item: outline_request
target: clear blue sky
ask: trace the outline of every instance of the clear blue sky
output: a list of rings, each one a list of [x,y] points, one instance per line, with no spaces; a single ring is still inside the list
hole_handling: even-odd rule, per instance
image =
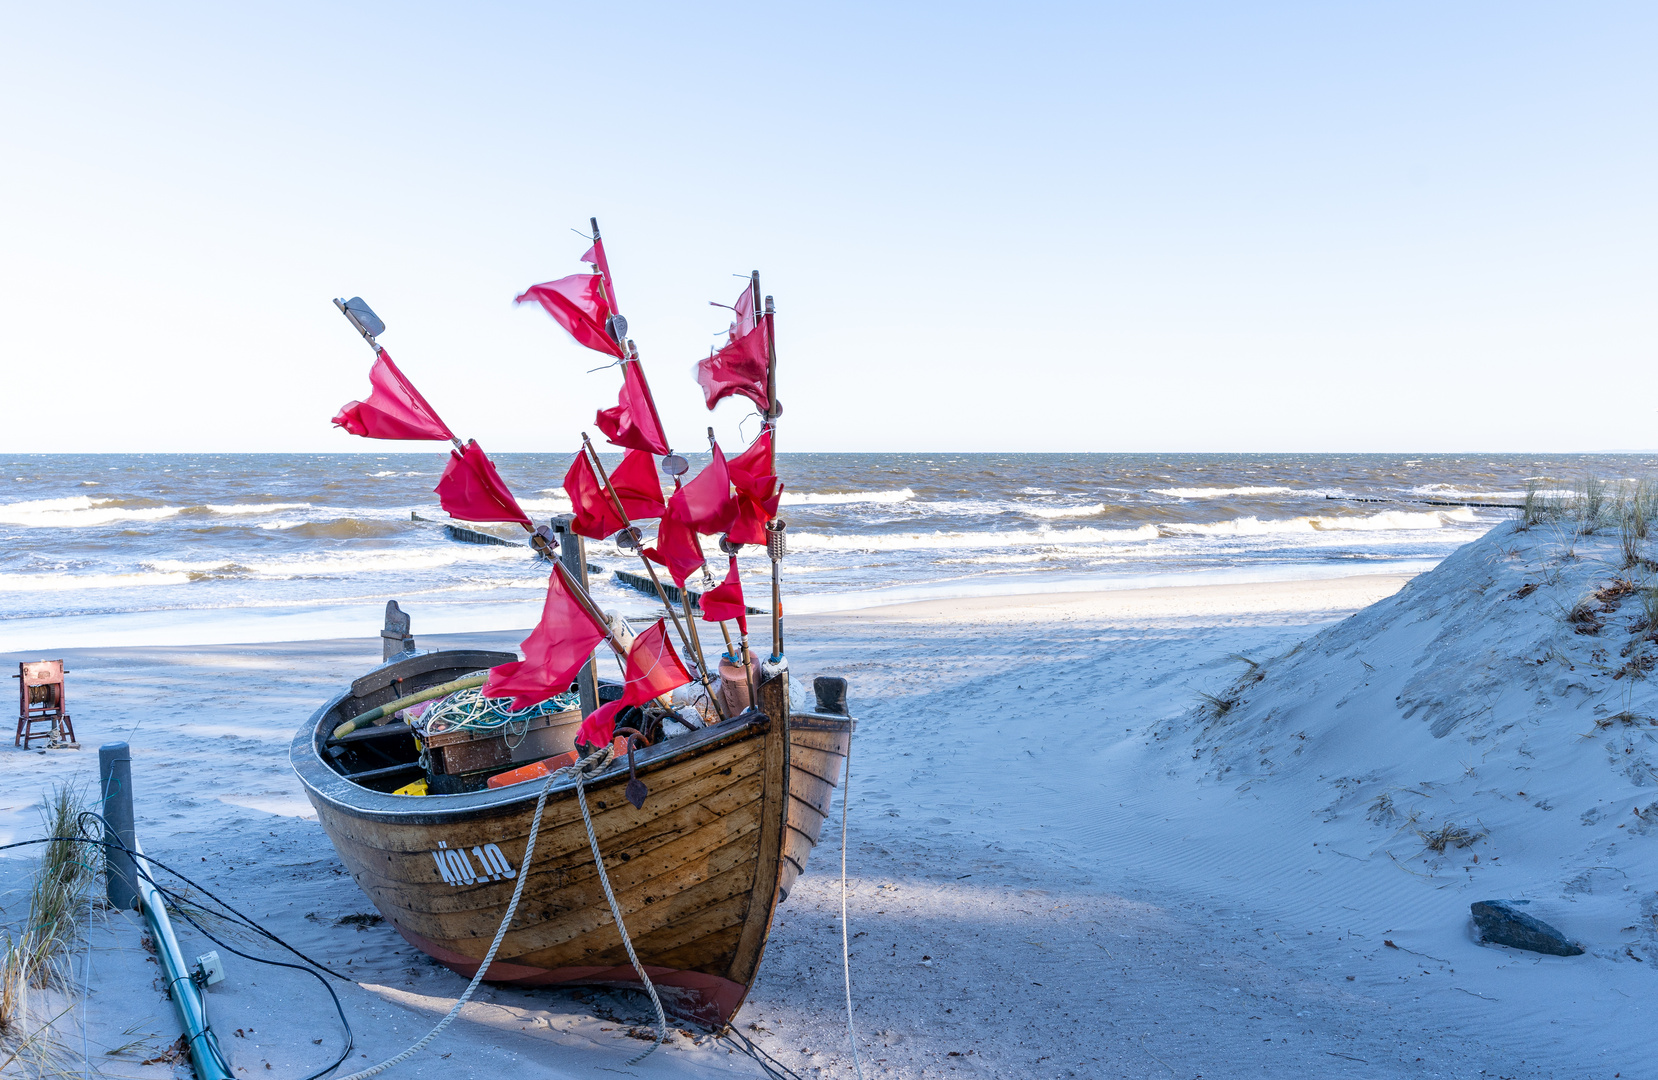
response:
[[[604,226],[622,299],[676,445],[697,446],[706,415],[687,371],[723,323],[707,299],[729,302],[752,267],[778,299],[784,450],[1567,450],[1658,446],[1655,165],[1658,9],[1646,4],[1474,4],[350,5],[7,4],[0,12],[0,451],[377,449],[327,425],[340,403],[365,394],[369,354],[328,300],[361,293],[391,326],[382,341],[456,428],[494,450],[569,450],[618,381],[537,310],[510,305],[522,286],[576,272],[589,214]],[[19,386],[65,390],[63,409],[21,405]],[[732,442],[741,408],[727,403],[715,422]]]

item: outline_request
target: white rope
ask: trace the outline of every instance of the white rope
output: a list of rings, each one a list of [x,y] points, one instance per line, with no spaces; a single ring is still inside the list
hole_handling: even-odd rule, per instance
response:
[[[578,799],[601,883],[628,956],[645,987],[656,1010],[658,1021],[658,1040],[654,1042],[643,1052],[626,1063],[630,1067],[636,1065],[650,1055],[659,1045],[667,1040],[665,1014],[656,991],[637,956],[623,921],[622,915],[608,879],[592,825],[584,789],[583,776],[579,771],[576,775],[576,788]]]
[[[446,1016],[424,1037],[397,1055],[370,1067],[336,1080],[366,1080],[408,1059],[428,1046],[456,1017],[460,1011],[469,1001],[488,970],[514,917],[529,876],[531,862],[549,791],[555,779],[566,770],[559,770],[549,774],[539,794],[524,856],[520,866],[512,897],[496,935],[483,961],[466,989]]]
[[[850,980],[850,967],[847,913],[847,825],[850,788],[850,761],[851,741],[849,733],[848,746],[844,770],[842,804],[843,808],[841,866],[841,910],[843,957],[848,1030],[849,1038],[857,1080],[863,1080],[856,1042]]]
[[[615,749],[608,747],[600,753],[549,774],[540,792],[512,898],[495,937],[482,963],[466,989],[446,1016],[425,1036],[399,1054],[375,1065],[336,1080],[366,1080],[406,1060],[426,1047],[450,1024],[469,1001],[488,970],[514,917],[529,876],[529,870],[549,791],[555,780],[564,775],[574,775],[579,803],[601,882],[628,955],[644,984],[656,1009],[658,1020],[658,1040],[641,1054],[627,1062],[628,1067],[638,1064],[667,1039],[665,1013],[655,990],[636,955],[605,871],[585,797],[584,782],[587,771],[599,772],[616,758]]]

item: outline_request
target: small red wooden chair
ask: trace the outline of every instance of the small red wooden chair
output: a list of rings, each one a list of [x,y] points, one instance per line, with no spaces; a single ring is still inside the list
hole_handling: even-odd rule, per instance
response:
[[[20,679],[20,710],[14,744],[27,749],[34,738],[46,739],[51,744],[76,742],[70,715],[66,710],[64,677],[66,673],[62,660],[20,662],[20,673],[12,677]]]

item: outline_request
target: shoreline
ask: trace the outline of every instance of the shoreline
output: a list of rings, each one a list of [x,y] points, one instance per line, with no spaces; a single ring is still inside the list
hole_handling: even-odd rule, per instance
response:
[[[1310,611],[1352,603],[1352,597],[1370,596],[1357,607],[1395,591],[1416,573],[1375,573],[1338,576],[1179,585],[1158,584],[1129,588],[1012,593],[911,600],[823,611],[792,612],[785,598],[785,625],[835,625],[842,620],[907,620],[950,615],[981,617],[1052,609],[1068,617],[1132,617],[1158,608],[1181,612],[1207,611],[1218,602],[1235,611],[1271,610],[1278,612]],[[0,649],[0,664],[38,659],[46,653],[85,654],[119,650],[267,649],[359,640],[378,642],[378,615],[374,614],[366,632],[278,639],[218,640],[98,643],[50,646],[45,649]],[[533,626],[423,633],[420,624],[421,604],[405,603],[405,609],[415,620],[412,631],[418,642],[428,639],[445,642],[510,640],[514,648]],[[750,637],[759,640],[769,636],[769,615],[752,615]],[[539,600],[532,613],[539,614]]]

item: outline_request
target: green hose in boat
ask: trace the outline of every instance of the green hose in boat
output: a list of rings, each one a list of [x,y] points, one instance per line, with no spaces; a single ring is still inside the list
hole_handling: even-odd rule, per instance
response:
[[[377,723],[401,710],[418,703],[441,697],[459,690],[482,686],[489,672],[483,672],[429,688],[370,709],[339,725],[333,731],[333,738],[338,739],[358,729]]]

